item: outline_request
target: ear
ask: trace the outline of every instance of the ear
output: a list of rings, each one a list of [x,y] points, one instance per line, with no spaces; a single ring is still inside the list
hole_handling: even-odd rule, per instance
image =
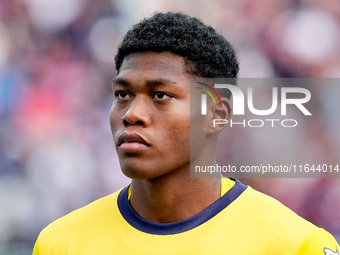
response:
[[[209,106],[212,113],[210,116],[209,124],[208,125],[207,134],[210,135],[217,134],[222,131],[225,127],[232,114],[232,110],[230,102],[227,98],[223,97],[221,98],[222,104],[222,106],[219,101],[217,105],[211,103]],[[215,120],[221,120],[219,121],[213,121]]]

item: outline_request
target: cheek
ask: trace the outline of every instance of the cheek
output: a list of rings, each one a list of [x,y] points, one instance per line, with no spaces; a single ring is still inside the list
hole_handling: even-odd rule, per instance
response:
[[[114,122],[115,122],[114,118],[114,114],[113,107],[111,107],[111,109],[109,113],[109,121],[111,128],[111,130],[114,126]]]
[[[112,132],[113,132],[117,129],[119,125],[122,121],[121,119],[122,119],[117,111],[116,111],[114,106],[112,106],[109,114],[109,121],[111,128]]]
[[[189,149],[190,145],[190,117],[189,115],[185,116],[180,116],[178,115],[173,118],[171,122],[169,122],[169,125],[166,125],[166,143],[168,147],[169,145],[169,149],[176,151],[174,152],[179,151],[179,150],[183,152]]]

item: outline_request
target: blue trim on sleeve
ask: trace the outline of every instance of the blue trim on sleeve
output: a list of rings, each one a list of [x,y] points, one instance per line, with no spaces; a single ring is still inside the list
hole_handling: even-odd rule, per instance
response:
[[[140,217],[132,208],[128,200],[128,187],[125,187],[120,193],[118,197],[118,207],[121,213],[124,218],[130,225],[139,230],[150,234],[161,235],[168,235],[181,233],[192,229],[204,223],[212,218],[224,209],[240,196],[247,187],[247,186],[236,180],[235,184],[227,193],[205,209],[197,214],[187,219],[181,221],[170,223],[156,223],[148,221]]]

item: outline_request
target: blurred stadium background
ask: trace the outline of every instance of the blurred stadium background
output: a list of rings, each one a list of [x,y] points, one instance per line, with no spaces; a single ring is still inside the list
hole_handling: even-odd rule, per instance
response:
[[[340,5],[338,1],[296,0],[279,1],[275,0],[146,0],[142,1],[126,0],[0,0],[0,254],[30,254],[38,234],[49,222],[104,195],[111,193],[129,182],[120,172],[109,128],[108,114],[112,99],[110,83],[115,74],[113,59],[118,44],[122,36],[134,23],[156,11],[182,11],[198,17],[215,27],[230,40],[237,50],[241,65],[241,77],[308,77],[340,77],[340,49],[339,45]],[[257,188],[276,197],[303,216],[330,231],[340,239],[340,179],[264,179],[260,180],[247,180]],[[327,98],[340,96],[340,86],[336,91],[314,94],[325,102],[324,113],[312,117],[316,127],[311,127],[307,137],[310,149],[321,144],[327,150],[326,154],[332,153],[332,148],[339,148],[338,139],[332,139],[339,132],[319,123],[339,123],[339,113],[328,103]]]

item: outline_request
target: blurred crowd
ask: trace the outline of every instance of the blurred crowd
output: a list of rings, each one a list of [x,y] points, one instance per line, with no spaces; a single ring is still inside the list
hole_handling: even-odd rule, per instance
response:
[[[240,77],[260,78],[266,77],[311,78],[326,77],[335,78],[340,75],[340,4],[333,0],[289,0],[285,1],[269,0],[146,0],[142,1],[126,0],[0,0],[0,254],[9,254],[16,247],[16,254],[27,254],[42,228],[55,219],[100,197],[115,191],[130,182],[120,172],[118,160],[115,152],[108,120],[108,114],[112,101],[111,80],[115,77],[114,55],[122,36],[134,23],[156,11],[182,11],[199,18],[216,28],[236,47],[241,65]],[[303,179],[247,180],[257,188],[280,199],[284,203],[308,219],[331,231],[336,236],[340,236],[340,187],[338,179],[319,178],[315,179]],[[323,104],[306,130],[305,139],[308,146],[301,149],[307,154],[320,145],[326,156],[332,154],[333,158],[325,163],[339,161],[340,140],[338,133],[340,118],[338,110],[332,103],[340,93],[340,87],[329,91],[318,89],[316,95]]]

